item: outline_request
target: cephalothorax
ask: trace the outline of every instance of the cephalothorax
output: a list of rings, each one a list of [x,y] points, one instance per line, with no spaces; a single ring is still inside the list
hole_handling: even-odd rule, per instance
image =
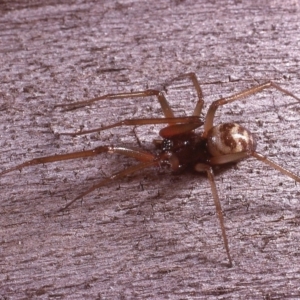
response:
[[[173,172],[179,172],[187,168],[192,168],[198,172],[205,172],[209,180],[213,198],[220,223],[224,244],[230,266],[232,266],[232,260],[230,254],[221,206],[214,178],[213,170],[214,166],[235,162],[252,156],[300,183],[300,177],[269,159],[256,151],[256,142],[254,137],[247,129],[236,123],[225,123],[214,126],[213,123],[216,111],[218,107],[238,100],[272,87],[300,101],[296,96],[272,82],[261,84],[253,87],[231,96],[214,101],[210,106],[204,120],[200,117],[204,103],[202,91],[195,74],[190,72],[177,78],[190,77],[197,92],[198,100],[192,116],[184,117],[176,117],[162,92],[155,90],[149,90],[134,92],[114,94],[109,94],[85,101],[69,104],[64,104],[56,106],[69,110],[92,104],[97,101],[152,96],[156,96],[162,108],[164,118],[127,119],[111,125],[86,131],[70,134],[66,133],[63,135],[79,135],[97,132],[125,125],[137,126],[151,124],[167,124],[159,133],[162,139],[154,141],[158,151],[154,154],[148,151],[118,146],[100,146],[90,150],[38,158],[28,161],[0,173],[0,175],[29,166],[64,160],[94,156],[103,153],[119,154],[136,159],[139,163],[114,174],[91,187],[67,204],[62,210],[67,208],[79,199],[99,188],[111,182],[146,168],[156,166],[169,166]],[[203,131],[199,134],[193,131],[203,125]]]

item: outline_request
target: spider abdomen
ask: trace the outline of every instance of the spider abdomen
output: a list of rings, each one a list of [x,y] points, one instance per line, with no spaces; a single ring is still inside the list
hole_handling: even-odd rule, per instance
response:
[[[234,123],[225,123],[212,127],[209,131],[207,137],[207,147],[210,154],[215,157],[218,156],[237,153],[243,152],[247,152],[252,153],[256,148],[256,141],[252,133],[241,125]]]

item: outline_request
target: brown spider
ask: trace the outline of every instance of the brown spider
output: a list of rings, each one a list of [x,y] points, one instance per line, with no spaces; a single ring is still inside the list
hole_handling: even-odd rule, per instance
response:
[[[195,74],[190,73],[179,76],[176,80],[187,76],[191,80],[197,92],[198,100],[192,116],[184,117],[175,117],[173,112],[162,92],[155,90],[147,90],[127,93],[109,94],[85,101],[69,104],[56,105],[70,110],[91,104],[97,101],[152,96],[156,96],[164,114],[164,118],[134,119],[127,119],[111,125],[95,129],[72,134],[64,133],[73,136],[97,132],[124,125],[134,126],[152,124],[167,124],[159,133],[163,140],[154,140],[154,143],[159,150],[154,154],[147,151],[118,146],[100,146],[90,150],[58,155],[36,158],[1,172],[0,175],[29,166],[64,160],[93,156],[103,153],[119,154],[136,159],[139,163],[126,169],[116,173],[94,185],[67,204],[61,211],[67,208],[76,201],[97,189],[111,182],[143,169],[155,166],[169,166],[173,172],[179,172],[187,168],[192,168],[198,172],[205,172],[208,177],[222,233],[223,240],[230,267],[232,264],[221,205],[214,179],[213,168],[218,165],[235,162],[252,156],[300,183],[300,177],[277,164],[256,151],[256,141],[253,135],[247,129],[236,123],[225,123],[214,126],[213,121],[218,107],[244,98],[272,87],[300,101],[296,96],[272,82],[269,82],[252,87],[234,95],[214,101],[210,106],[204,120],[200,117],[204,103],[202,91]],[[199,134],[194,132],[195,129],[203,126],[203,132]]]

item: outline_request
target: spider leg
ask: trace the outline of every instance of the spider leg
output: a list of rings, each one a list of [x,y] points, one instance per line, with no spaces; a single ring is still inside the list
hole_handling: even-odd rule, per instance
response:
[[[64,207],[58,210],[58,212],[64,211],[65,210],[73,204],[73,203],[82,198],[88,194],[99,188],[104,186],[112,182],[113,181],[120,179],[138,171],[142,170],[149,167],[154,166],[158,164],[157,161],[149,161],[138,164],[130,167],[122,171],[116,173],[105,179],[94,185],[84,192],[65,205]]]
[[[165,117],[168,118],[173,118],[174,114],[170,106],[163,93],[157,90],[152,90],[148,90],[140,91],[124,93],[108,94],[98,97],[84,101],[68,104],[61,104],[54,106],[56,107],[60,107],[65,108],[65,111],[73,110],[82,107],[93,104],[94,103],[98,101],[107,100],[121,99],[130,98],[135,98],[151,96],[156,96],[160,104],[163,111]]]
[[[208,132],[213,126],[213,122],[215,115],[215,113],[218,107],[244,98],[249,97],[249,96],[260,92],[264,90],[272,87],[280,91],[285,94],[294,98],[298,101],[300,101],[300,99],[290,92],[282,88],[278,85],[270,81],[263,84],[258,85],[228,97],[222,98],[213,102],[210,106],[207,113],[205,120],[203,137],[206,137]]]
[[[154,160],[155,156],[150,153],[145,151],[132,149],[123,147],[105,146],[101,146],[95,148],[91,150],[88,150],[70,153],[43,157],[33,159],[23,163],[16,166],[0,172],[0,176],[15,170],[20,170],[26,167],[41,164],[72,159],[88,157],[95,156],[102,153],[106,153],[119,154],[124,155],[128,157],[132,157],[140,161],[147,162]]]
[[[253,151],[254,152],[241,152],[229,154],[209,158],[209,163],[212,165],[217,165],[224,164],[237,161],[242,160],[251,156],[267,164],[278,171],[287,176],[293,179],[298,182],[300,182],[300,177],[292,172],[282,167],[267,157],[257,152]]]
[[[212,168],[208,165],[200,163],[199,163],[195,165],[195,170],[199,172],[206,172],[211,186],[211,189],[213,197],[216,210],[220,224],[224,245],[227,255],[229,262],[229,267],[232,267],[232,261],[229,248],[228,240],[224,223],[224,218],[221,205],[216,186],[214,178],[214,176]]]
[[[181,135],[182,134],[191,133],[191,131],[203,125],[203,122],[198,119],[198,121],[193,123],[187,123],[171,125],[161,129],[159,133],[159,135],[165,139],[169,139],[175,136]]]
[[[198,101],[194,110],[193,115],[194,116],[200,116],[204,104],[203,93],[197,78],[195,73],[193,72],[189,72],[191,73],[186,73],[182,74],[175,78],[170,81],[172,82],[176,80],[179,80],[183,78],[188,77],[192,82],[197,93]]]
[[[278,171],[287,176],[293,179],[298,182],[300,182],[300,177],[295,174],[292,172],[282,167],[267,157],[257,152],[253,151],[254,152],[241,152],[229,154],[209,158],[209,163],[212,165],[217,165],[224,164],[237,161],[242,160],[251,156],[267,164]]]
[[[82,151],[59,155],[55,155],[33,159],[6,170],[0,173],[0,176],[15,170],[20,170],[26,167],[34,165],[47,163],[66,160],[94,156],[103,153],[118,154],[134,158],[139,161],[141,161],[141,163],[114,174],[108,178],[103,180],[99,183],[93,186],[89,189],[74,199],[70,202],[63,208],[58,211],[64,210],[76,201],[86,195],[90,193],[96,189],[105,185],[114,180],[122,178],[130,174],[149,167],[152,166],[158,165],[159,163],[154,155],[146,151],[133,149],[124,147],[112,146],[101,146],[95,148],[91,150]]]
[[[164,114],[166,118],[171,118],[175,116],[170,106],[163,93],[157,90],[148,89],[150,90],[139,91],[124,93],[108,94],[98,97],[91,99],[70,104],[59,104],[54,107],[61,107],[68,111],[92,104],[95,102],[103,100],[109,100],[129,98],[135,98],[151,96],[156,96],[160,104]],[[200,116],[203,106],[204,102],[203,98],[203,94],[199,83],[195,73],[191,72],[192,73],[186,73],[179,76],[171,80],[171,82],[182,78],[187,77],[191,80],[196,90],[198,98],[198,101],[194,110],[193,116]]]
[[[196,127],[200,127],[204,123],[198,118],[200,117],[192,116],[187,116],[189,117],[184,117],[164,118],[160,118],[138,119],[126,119],[122,121],[106,126],[89,130],[77,132],[78,133],[60,133],[60,135],[64,135],[73,136],[88,134],[90,133],[97,132],[109,129],[122,126],[134,126],[162,124],[176,125],[177,124],[191,124]]]
[[[250,156],[248,152],[239,152],[235,153],[228,154],[212,157],[209,160],[209,164],[214,165],[219,165],[228,163],[232,162],[236,162],[240,160],[242,160],[249,157]]]
[[[276,163],[265,156],[259,153],[255,152],[254,152],[250,155],[261,161],[267,164],[280,172],[285,175],[293,179],[297,182],[300,182],[300,177],[295,174],[292,172],[282,167]]]

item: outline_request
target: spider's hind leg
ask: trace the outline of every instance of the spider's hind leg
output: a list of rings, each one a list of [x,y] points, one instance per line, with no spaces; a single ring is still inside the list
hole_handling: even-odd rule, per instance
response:
[[[254,86],[243,91],[228,97],[222,98],[213,102],[210,106],[207,113],[205,120],[204,127],[204,131],[203,136],[206,137],[209,130],[213,127],[213,123],[216,111],[218,107],[227,104],[243,99],[255,94],[263,91],[264,90],[272,87],[285,94],[295,99],[300,102],[300,98],[299,98],[289,91],[282,88],[278,85],[270,81],[265,83]]]
[[[265,156],[257,152],[254,152],[250,155],[252,156],[268,165],[285,175],[295,180],[295,181],[300,183],[300,177],[298,176],[294,173],[282,167],[276,163]]]

